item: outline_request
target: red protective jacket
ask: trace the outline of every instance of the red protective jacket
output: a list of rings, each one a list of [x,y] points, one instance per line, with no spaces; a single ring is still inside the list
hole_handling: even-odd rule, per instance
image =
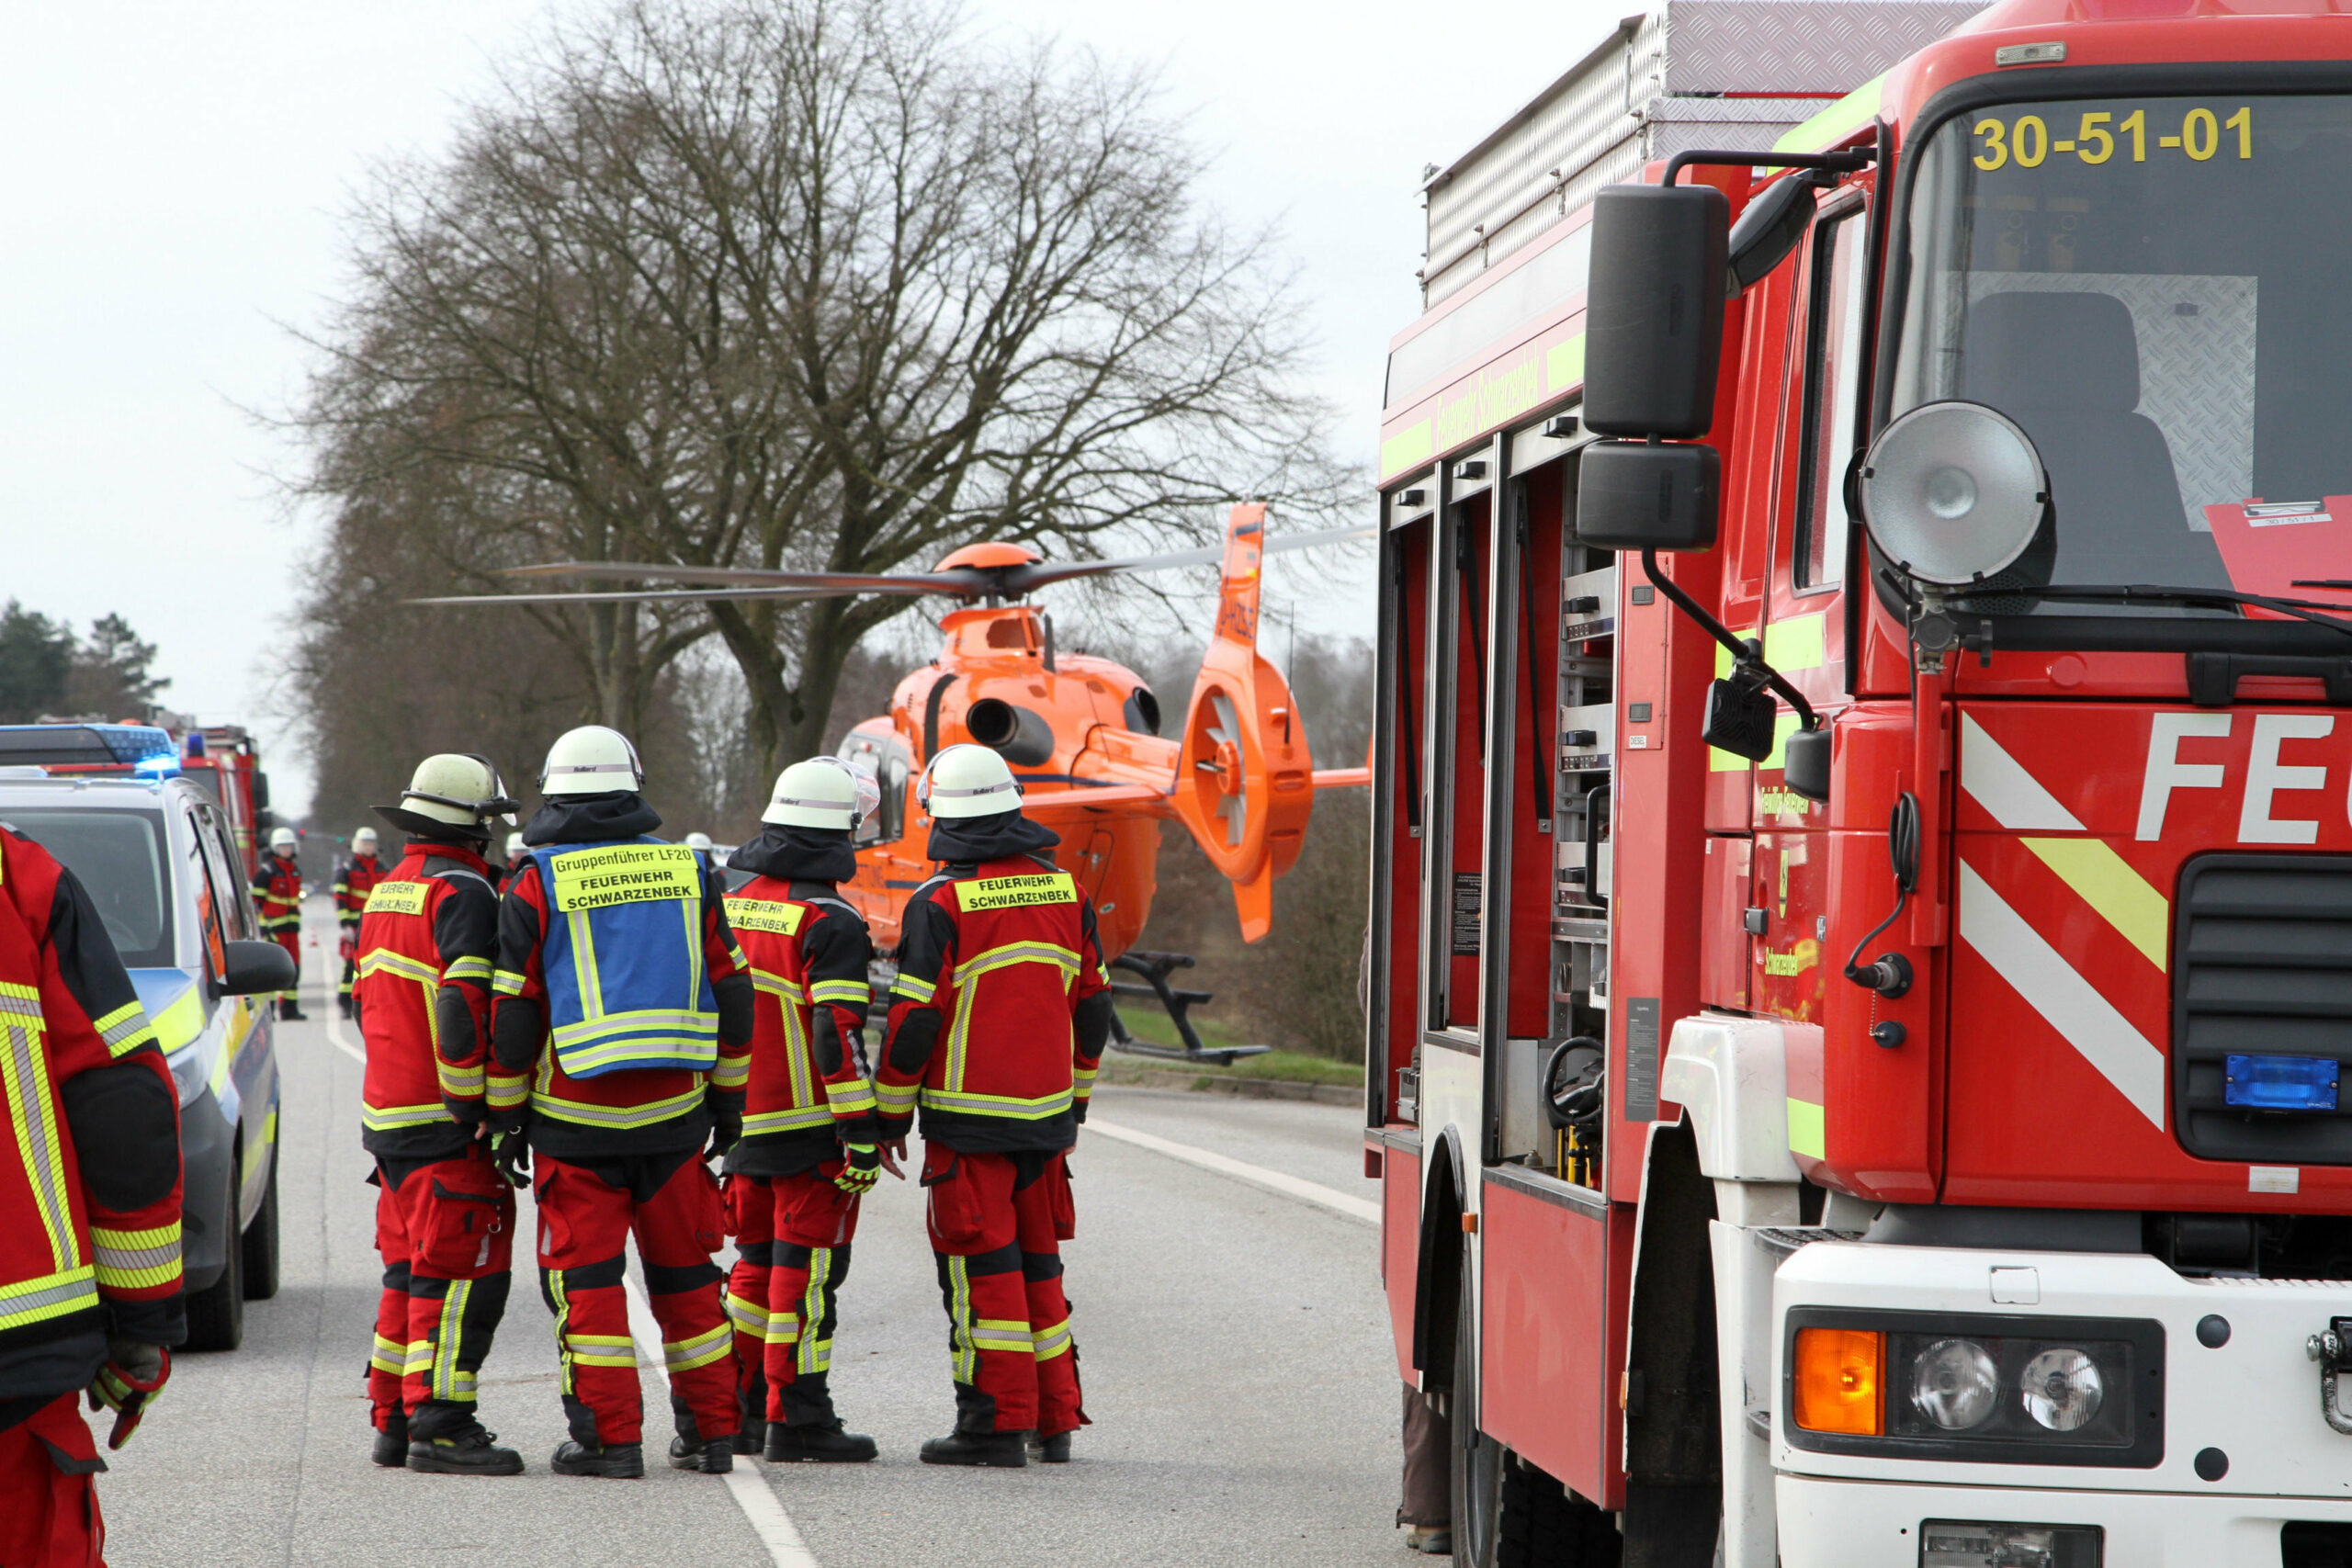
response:
[[[363,1144],[379,1156],[427,1159],[449,1158],[462,1151],[483,1118],[492,979],[497,941],[498,903],[479,850],[463,844],[411,841],[401,863],[370,892],[358,929],[358,976],[353,997],[367,1054],[363,1092]]]
[[[838,897],[833,882],[760,874],[726,897],[729,925],[746,954],[757,997],[743,1138],[728,1165],[733,1172],[769,1177],[797,1174],[836,1156],[842,1142],[872,1143],[878,1134],[874,1095],[861,1035],[869,1000],[867,968],[873,946],[863,917]]]
[[[1110,1025],[1108,981],[1091,902],[1073,878],[1041,857],[1020,853],[951,863],[909,897],[888,1036],[875,1083],[886,1136],[900,1136],[918,1100],[925,1139],[965,1152],[1065,1148],[1073,1144]],[[933,834],[933,853],[971,837],[967,824]],[[1023,846],[1052,836],[1009,813],[1024,835],[1005,840]]]
[[[108,1334],[166,1346],[183,1338],[178,1095],[156,1037],[95,908],[80,884],[39,845],[11,829],[0,829],[0,1049],[6,1056],[0,1089],[16,1134],[0,1139],[0,1428],[20,1422],[51,1399],[87,1384],[106,1358]]]
[[[355,855],[337,867],[333,890],[339,925],[347,928],[356,926],[360,922],[371,890],[390,874],[378,856]]]
[[[577,1160],[697,1149],[710,1137],[714,1119],[741,1119],[750,1065],[753,995],[746,960],[729,928],[717,874],[706,866],[700,919],[704,965],[717,998],[720,1042],[717,1066],[708,1073],[670,1068],[628,1069],[580,1079],[565,1072],[549,1046],[544,949],[551,905],[537,864],[526,859],[512,874],[502,894],[488,1106],[493,1120],[528,1123],[531,1148],[560,1159]],[[532,843],[621,843],[658,827],[661,819],[637,796],[554,802],[535,817],[526,832]]]
[[[300,932],[302,886],[297,860],[265,850],[250,885],[263,933],[275,941],[287,932]]]

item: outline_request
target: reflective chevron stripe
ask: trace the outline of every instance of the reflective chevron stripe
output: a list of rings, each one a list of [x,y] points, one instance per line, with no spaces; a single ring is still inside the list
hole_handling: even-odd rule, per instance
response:
[[[620,1107],[565,1100],[543,1091],[533,1094],[531,1101],[534,1111],[563,1121],[610,1129],[632,1129],[651,1125],[692,1111],[702,1103],[706,1091],[699,1085],[683,1094],[639,1105]]]
[[[1959,866],[1960,934],[2013,989],[2155,1127],[2165,1126],[2165,1057],[1964,860]]]
[[[141,1002],[134,1000],[95,1021],[95,1027],[113,1057],[119,1058],[157,1037]]]
[[[99,1298],[93,1266],[84,1265],[77,1268],[0,1287],[0,1332],[98,1307]]]
[[[750,1114],[743,1121],[743,1134],[752,1136],[831,1126],[835,1117],[830,1106],[820,1105]]]
[[[2167,968],[2170,918],[2169,902],[2103,838],[2087,835],[2084,824],[1987,733],[1973,716],[1963,714],[1961,719],[1961,782],[1963,789],[2001,828],[2020,835],[2018,841],[2161,971]]]
[[[724,1323],[682,1341],[663,1341],[665,1369],[673,1374],[712,1364],[731,1355],[732,1330]]]
[[[180,1278],[182,1268],[182,1224],[176,1220],[164,1226],[137,1230],[119,1230],[93,1224],[91,1234],[96,1282],[101,1286],[122,1290],[143,1290],[170,1284]]]

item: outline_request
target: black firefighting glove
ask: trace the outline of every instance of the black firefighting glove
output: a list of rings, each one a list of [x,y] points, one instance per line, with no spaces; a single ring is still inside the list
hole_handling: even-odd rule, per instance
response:
[[[512,1186],[521,1190],[530,1185],[530,1158],[526,1134],[520,1127],[501,1129],[493,1134],[492,1145],[492,1161],[499,1175]]]
[[[117,1413],[107,1447],[118,1451],[129,1442],[140,1425],[148,1407],[169,1381],[172,1367],[167,1348],[140,1341],[110,1336],[107,1359],[87,1389],[91,1410],[109,1409]]]
[[[712,1111],[712,1135],[705,1158],[722,1158],[741,1139],[742,1133],[742,1115],[741,1111],[715,1108]]]
[[[845,1162],[842,1169],[833,1179],[836,1186],[852,1196],[862,1196],[871,1190],[879,1179],[881,1157],[876,1145],[865,1143],[851,1143],[843,1145]]]

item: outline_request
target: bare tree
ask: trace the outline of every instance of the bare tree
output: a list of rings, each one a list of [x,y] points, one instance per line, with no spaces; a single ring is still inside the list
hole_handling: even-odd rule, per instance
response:
[[[314,488],[345,499],[412,465],[445,469],[479,517],[502,520],[449,563],[454,580],[478,582],[535,545],[543,557],[875,574],[989,536],[1097,554],[1109,536],[1204,536],[1227,500],[1268,494],[1298,513],[1333,506],[1345,481],[1322,457],[1325,411],[1301,391],[1304,350],[1262,236],[1233,235],[1194,203],[1201,161],[1148,75],[1044,46],[1008,51],[978,36],[947,0],[644,0],[551,39],[467,120],[447,159],[385,169],[355,219],[356,294],[320,344],[327,356],[298,420],[321,454]],[[695,636],[714,629],[743,674],[752,752],[767,768],[817,746],[851,649],[913,601],[868,597],[537,610],[592,673],[605,711],[622,716]]]

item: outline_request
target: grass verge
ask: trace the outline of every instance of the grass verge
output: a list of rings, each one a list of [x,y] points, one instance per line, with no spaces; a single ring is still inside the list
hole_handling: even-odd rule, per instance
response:
[[[1318,1084],[1362,1086],[1364,1073],[1361,1065],[1278,1048],[1261,1055],[1240,1058],[1230,1067],[1112,1052],[1111,1058],[1133,1065],[1168,1071],[1223,1077],[1242,1077]],[[1157,1044],[1177,1045],[1180,1042],[1172,1021],[1159,1008],[1123,1004],[1119,1015],[1130,1032],[1139,1039]],[[1195,1017],[1193,1021],[1204,1045],[1210,1048],[1253,1043],[1206,1018]]]

